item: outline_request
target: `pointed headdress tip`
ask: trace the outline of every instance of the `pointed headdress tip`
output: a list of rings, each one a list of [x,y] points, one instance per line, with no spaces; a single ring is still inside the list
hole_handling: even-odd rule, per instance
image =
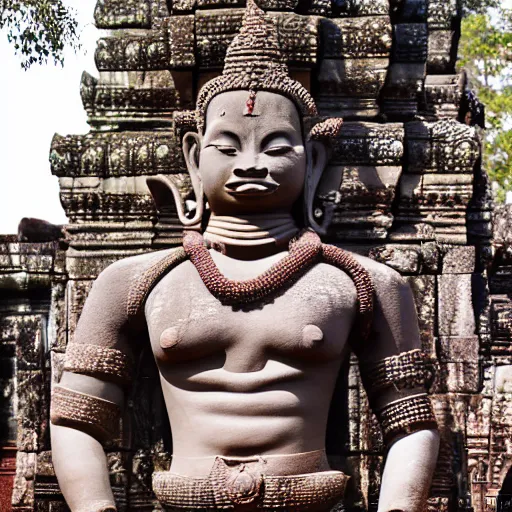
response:
[[[223,73],[205,84],[199,92],[197,100],[198,124],[199,132],[203,131],[207,108],[211,100],[216,96],[224,92],[239,90],[246,90],[250,92],[246,114],[253,108],[256,100],[255,94],[259,91],[265,91],[283,95],[293,101],[301,114],[305,117],[317,116],[317,109],[314,100],[308,91],[301,84],[290,77],[285,57],[278,41],[278,33],[276,25],[253,0],[247,0],[246,8],[239,33],[235,37],[227,49]]]

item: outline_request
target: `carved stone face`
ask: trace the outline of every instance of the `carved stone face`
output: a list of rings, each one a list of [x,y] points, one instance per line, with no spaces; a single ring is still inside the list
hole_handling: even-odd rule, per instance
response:
[[[231,91],[214,97],[207,109],[205,132],[202,137],[197,135],[184,143],[185,156],[191,173],[195,172],[203,185],[211,210],[218,215],[257,214],[272,212],[289,212],[301,194],[304,187],[306,171],[306,153],[302,133],[300,116],[293,102],[282,95],[263,91],[257,93],[255,105],[252,115],[244,115],[249,91]]]

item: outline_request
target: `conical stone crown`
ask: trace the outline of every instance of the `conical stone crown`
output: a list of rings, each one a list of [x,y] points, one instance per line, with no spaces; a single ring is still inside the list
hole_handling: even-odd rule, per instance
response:
[[[235,37],[227,50],[224,69],[222,75],[211,80],[202,87],[198,95],[197,110],[199,115],[198,124],[199,131],[203,129],[207,106],[213,97],[224,92],[235,90],[245,90],[250,91],[248,100],[249,114],[251,113],[250,102],[254,102],[257,91],[268,91],[283,95],[293,100],[304,117],[317,115],[316,105],[311,95],[301,84],[290,78],[284,56],[279,46],[276,26],[256,4],[254,0],[247,0],[247,5],[240,31]]]

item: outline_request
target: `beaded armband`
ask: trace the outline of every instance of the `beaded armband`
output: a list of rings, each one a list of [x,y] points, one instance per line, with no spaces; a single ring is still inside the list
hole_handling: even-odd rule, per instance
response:
[[[52,424],[62,426],[69,427],[84,431],[100,441],[105,441],[114,439],[119,437],[119,425],[120,409],[118,405],[112,402],[96,397],[82,393],[60,386],[55,386],[52,396],[50,417]]]
[[[392,441],[395,436],[402,434],[409,434],[418,430],[427,429],[437,429],[437,424],[429,397],[425,394],[421,394],[399,400],[388,405],[376,413],[378,419],[381,427],[385,444],[387,444]]]
[[[360,365],[361,375],[365,388],[371,399],[373,396],[381,390],[389,387],[393,387],[398,390],[404,389],[425,388],[429,372],[426,365],[425,356],[418,348],[410,351],[386,358],[376,363]]]
[[[125,384],[130,381],[133,369],[133,362],[127,355],[116,349],[106,348],[98,345],[88,344],[78,344],[70,343],[67,348],[66,352],[64,368],[65,371],[87,375],[104,379],[122,384]]]

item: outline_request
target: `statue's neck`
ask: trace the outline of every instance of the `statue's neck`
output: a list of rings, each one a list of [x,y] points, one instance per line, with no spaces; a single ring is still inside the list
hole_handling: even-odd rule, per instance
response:
[[[290,240],[297,234],[299,230],[291,214],[276,214],[233,216],[218,216],[212,213],[204,234],[205,240],[215,249],[231,257],[238,259],[259,259],[286,249]]]

